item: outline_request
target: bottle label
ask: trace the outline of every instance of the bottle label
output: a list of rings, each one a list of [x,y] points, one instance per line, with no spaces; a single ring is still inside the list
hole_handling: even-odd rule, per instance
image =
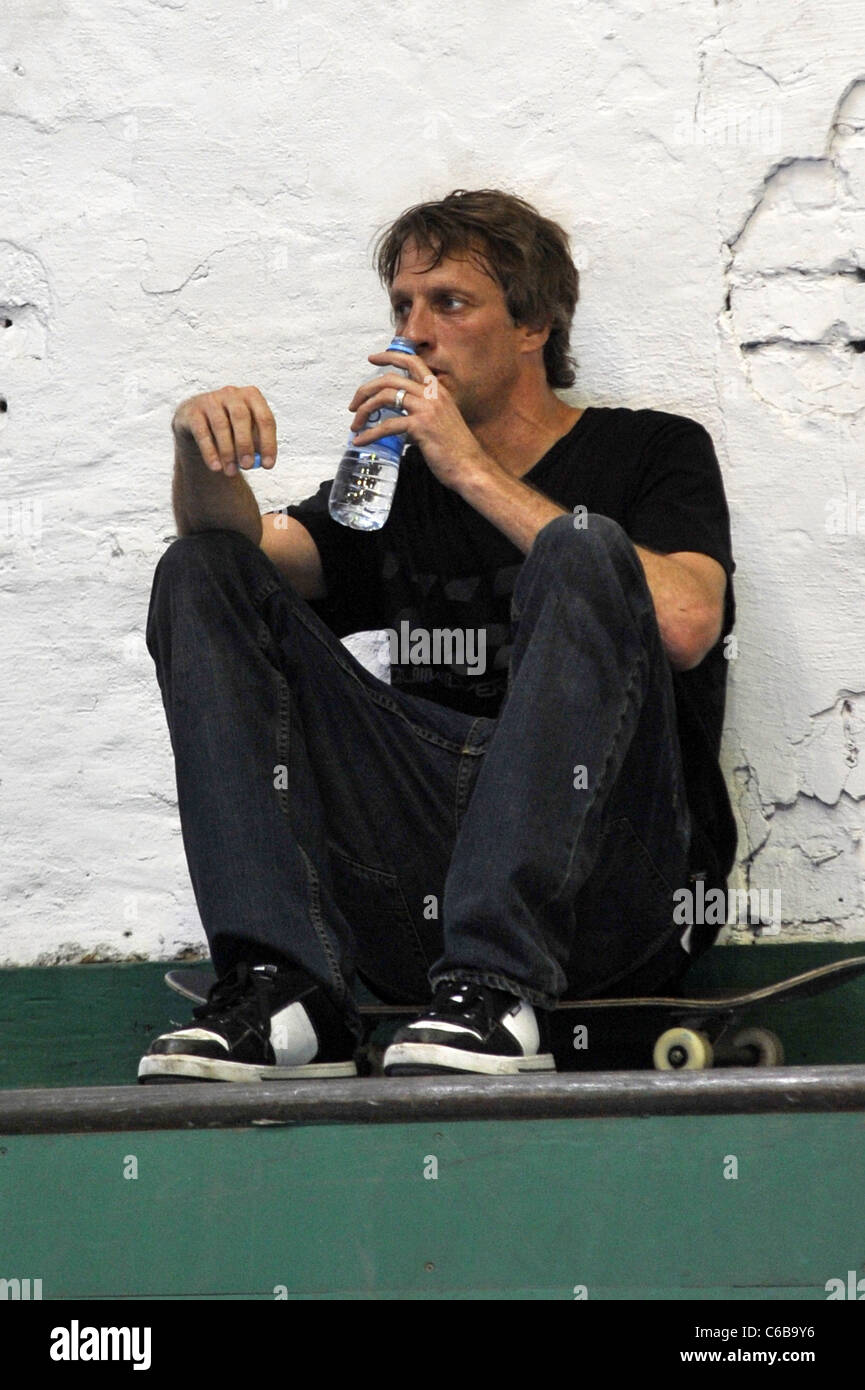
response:
[[[386,453],[394,457],[394,461],[398,462],[408,442],[406,436],[401,434],[383,437],[363,446],[354,446],[352,434],[349,438],[348,443],[350,447],[358,447],[362,453],[375,452]],[[398,411],[385,407],[370,413],[366,419],[365,428],[369,428],[388,417],[400,418],[408,413],[404,411]],[[398,351],[415,356],[414,349],[405,338],[398,336],[392,339],[388,347],[388,351]],[[411,374],[405,369],[393,368],[387,370],[395,370],[407,377]]]
[[[354,445],[355,434],[350,434],[348,440],[348,447],[355,448],[362,454],[385,453],[392,456],[395,462],[399,461],[407,443],[406,435],[398,435],[386,436],[363,445]]]
[[[385,453],[393,456],[394,462],[399,462],[408,442],[407,437],[401,434],[383,437],[363,446],[354,446],[354,434],[349,434],[348,447],[357,447],[361,453]],[[366,419],[365,428],[369,428],[388,417],[400,418],[406,415],[407,411],[398,411],[384,407],[370,413]],[[392,338],[387,351],[399,351],[411,355],[415,355],[414,349],[406,338],[399,336]],[[390,368],[381,370],[395,370],[407,377],[411,374],[406,370],[398,368]]]
[[[370,447],[375,450],[391,453],[399,460],[406,444],[406,438],[402,435],[395,435],[393,436],[386,436],[378,440],[373,442],[371,446],[363,446],[366,448]]]

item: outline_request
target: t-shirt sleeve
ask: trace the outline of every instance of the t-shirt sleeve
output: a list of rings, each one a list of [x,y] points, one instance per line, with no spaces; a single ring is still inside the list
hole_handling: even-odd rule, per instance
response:
[[[327,510],[332,478],[321,483],[316,493],[296,504],[286,505],[273,510],[294,518],[306,528],[318,549],[328,593],[326,599],[310,601],[310,607],[339,638],[355,632],[377,629],[387,625],[382,615],[380,559],[376,533],[360,532],[334,521]]]
[[[645,440],[629,495],[624,529],[633,541],[659,553],[690,551],[706,554],[718,561],[730,576],[735,568],[732,554],[729,513],[719,465],[711,437],[702,425],[685,417],[655,412],[654,418],[658,423]]]

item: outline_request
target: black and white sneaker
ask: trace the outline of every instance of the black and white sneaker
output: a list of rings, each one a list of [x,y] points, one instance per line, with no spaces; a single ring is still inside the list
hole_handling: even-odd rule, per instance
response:
[[[471,982],[449,981],[438,984],[431,1006],[414,1022],[400,1029],[383,1056],[383,1068],[386,1075],[419,1075],[443,1073],[481,1073],[491,1075],[505,1075],[531,1071],[555,1071],[555,1062],[547,1047],[543,1012],[540,1021],[530,1004],[508,993]]]
[[[212,986],[207,1001],[193,1010],[194,1024],[159,1036],[139,1063],[139,1082],[206,1081],[254,1082],[278,1079],[354,1077],[358,1072],[353,1058],[356,1042],[335,1005],[314,979],[301,970],[241,963]]]

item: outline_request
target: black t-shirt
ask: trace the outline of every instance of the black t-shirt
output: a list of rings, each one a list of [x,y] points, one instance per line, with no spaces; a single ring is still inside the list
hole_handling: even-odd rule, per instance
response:
[[[726,879],[734,859],[737,834],[718,758],[724,713],[727,669],[723,639],[732,629],[735,614],[729,516],[719,467],[710,435],[694,420],[660,411],[590,407],[522,479],[568,511],[580,506],[616,520],[633,541],[659,553],[694,550],[718,560],[728,577],[722,637],[695,670],[673,673],[680,743],[693,828],[691,866],[717,884]],[[391,514],[381,531],[358,532],[331,520],[327,508],[332,479],[322,483],[317,493],[298,504],[278,509],[302,522],[318,546],[329,597],[310,605],[338,637],[363,630],[412,628],[486,631],[485,668],[481,675],[476,654],[460,666],[391,664],[392,685],[471,714],[497,717],[506,689],[511,639],[510,602],[516,576],[525,556],[501,531],[435,477],[414,444],[404,454]]]

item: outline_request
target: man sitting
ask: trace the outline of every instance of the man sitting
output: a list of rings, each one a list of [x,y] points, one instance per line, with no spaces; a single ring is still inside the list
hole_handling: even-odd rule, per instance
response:
[[[462,191],[408,210],[378,239],[377,267],[390,295],[396,332],[412,340],[417,356],[379,351],[369,361],[393,370],[365,381],[347,404],[359,447],[400,430],[408,439],[390,518],[378,532],[353,531],[328,516],[329,481],[305,501],[262,516],[241,471],[277,460],[276,421],[258,388],[227,388],[183,401],[173,418],[176,464],[173,500],[179,535],[157,564],[146,630],[171,733],[186,859],[219,981],[193,1025],[160,1036],[140,1064],[142,1081],[354,1075],[358,976],[385,1001],[424,1005],[384,1054],[385,1073],[549,1071],[545,1013],[560,998],[670,990],[718,929],[674,925],[673,893],[699,875],[724,884],[735,851],[735,830],[718,759],[727,678],[722,639],[734,622],[729,518],[718,464],[707,430],[688,418],[657,411],[568,405],[556,393],[576,379],[568,339],[579,286],[564,230],[518,198],[494,190]],[[485,662],[436,665],[433,642],[419,665],[405,641],[394,643],[390,685],[369,674],[338,638],[369,629],[472,634]],[[368,426],[367,417],[384,405],[406,413]]]

